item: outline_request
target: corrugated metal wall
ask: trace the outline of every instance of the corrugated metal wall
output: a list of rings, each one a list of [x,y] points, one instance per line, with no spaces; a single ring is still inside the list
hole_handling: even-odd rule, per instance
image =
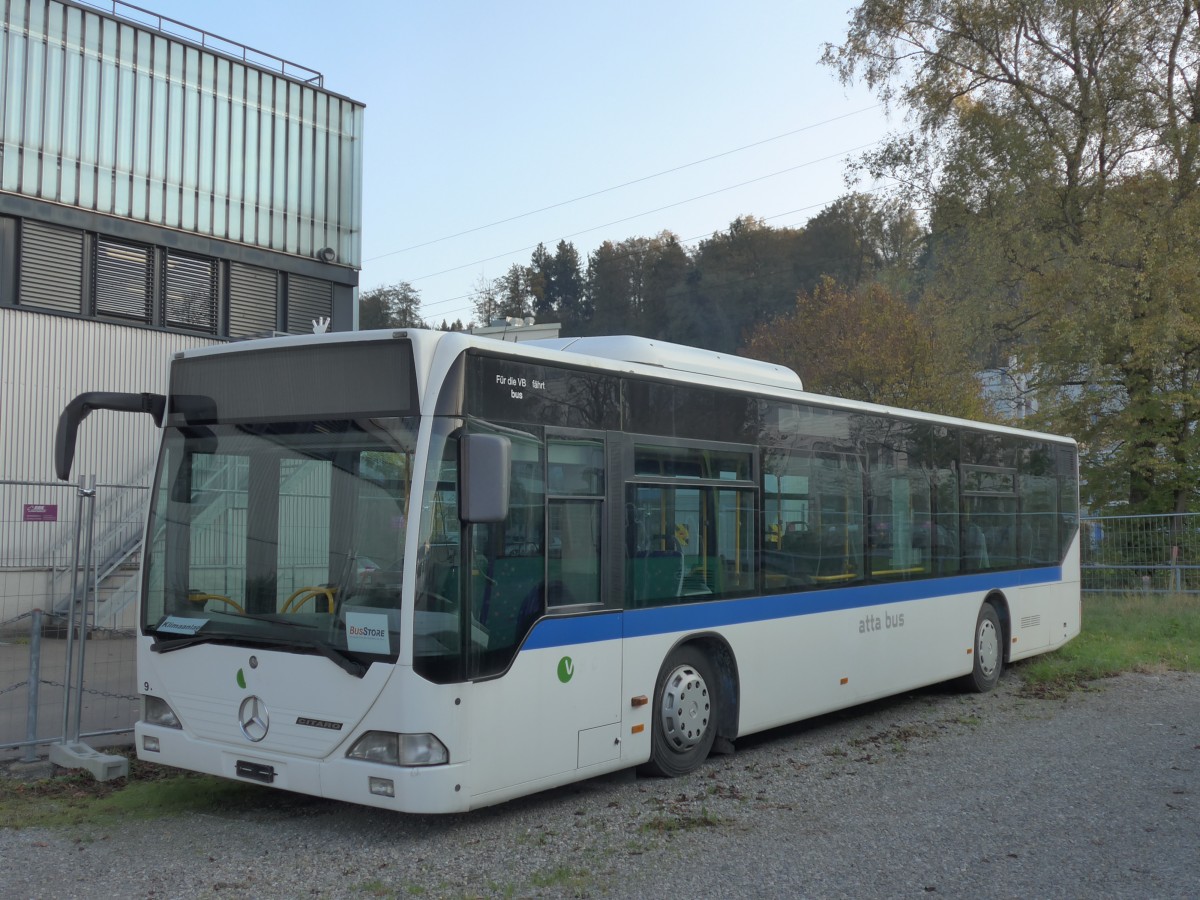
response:
[[[85,390],[165,392],[169,358],[175,351],[217,343],[208,339],[0,307],[0,481],[55,482],[52,459],[56,422],[64,405]],[[157,434],[150,417],[102,411],[91,414],[81,427],[72,479],[94,474],[99,482],[114,484],[147,484],[152,473]],[[63,503],[60,489],[0,485],[0,567],[37,564],[40,548],[47,548],[68,536],[58,534],[67,523],[27,523],[20,516],[25,503]]]

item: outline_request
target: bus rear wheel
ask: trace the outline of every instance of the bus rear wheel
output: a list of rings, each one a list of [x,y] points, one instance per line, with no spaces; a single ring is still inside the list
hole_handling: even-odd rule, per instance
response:
[[[708,756],[716,735],[718,716],[717,682],[714,669],[707,656],[698,648],[689,645],[678,648],[668,655],[660,671],[656,687],[650,761],[644,768],[647,773],[664,777],[678,777],[694,771]]]
[[[1004,655],[1003,632],[998,614],[993,604],[986,601],[981,607],[977,620],[973,643],[973,665],[972,672],[964,681],[966,688],[979,693],[990,692],[998,683],[1004,668]]]

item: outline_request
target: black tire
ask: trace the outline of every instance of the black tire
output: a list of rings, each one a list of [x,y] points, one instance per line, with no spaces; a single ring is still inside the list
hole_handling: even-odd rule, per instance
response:
[[[663,777],[676,777],[688,774],[698,768],[708,756],[716,736],[719,706],[716,672],[707,656],[695,646],[686,645],[671,652],[661,667],[656,686],[653,709],[651,759],[643,768],[646,773]]]
[[[981,607],[974,632],[972,657],[973,661],[972,673],[964,679],[964,685],[969,690],[980,693],[990,692],[998,683],[1004,668],[1004,642],[1003,631],[998,613],[992,603],[986,601]]]

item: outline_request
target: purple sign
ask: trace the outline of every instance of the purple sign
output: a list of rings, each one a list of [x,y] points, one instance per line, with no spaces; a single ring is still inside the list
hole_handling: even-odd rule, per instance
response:
[[[23,522],[58,522],[58,508],[56,504],[24,504],[23,509]]]

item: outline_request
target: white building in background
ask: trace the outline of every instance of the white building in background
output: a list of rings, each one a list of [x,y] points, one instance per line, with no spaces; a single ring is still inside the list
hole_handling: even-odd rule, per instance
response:
[[[993,412],[1010,420],[1022,420],[1038,411],[1038,400],[1028,373],[1018,368],[1014,358],[1007,367],[999,367],[980,371],[977,376],[981,386],[983,397]]]
[[[58,412],[82,390],[165,391],[166,359],[178,350],[272,332],[309,333],[314,319],[329,317],[332,330],[352,330],[361,251],[362,104],[326,90],[320,73],[118,1],[101,10],[67,0],[9,0],[0,11],[0,433],[0,628],[34,607],[59,606],[61,589],[47,575],[71,541],[77,492],[52,485],[52,445]],[[99,412],[85,422],[74,472],[107,485],[97,496],[97,553],[126,554],[128,523],[139,519],[145,491],[115,485],[147,485],[154,454],[154,429],[149,419]]]

